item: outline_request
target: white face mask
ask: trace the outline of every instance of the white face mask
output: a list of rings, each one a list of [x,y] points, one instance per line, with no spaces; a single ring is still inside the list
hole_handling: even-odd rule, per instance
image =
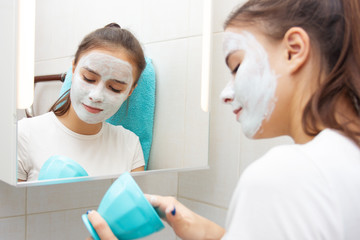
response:
[[[270,67],[267,54],[265,50],[252,34],[244,31],[240,34],[229,32],[225,32],[224,45],[224,52],[226,57],[238,50],[244,51],[244,57],[236,73],[234,80],[228,83],[221,94],[221,99],[233,99],[231,104],[235,112],[241,109],[237,116],[237,120],[241,123],[243,131],[247,137],[252,138],[259,130],[264,119],[268,120],[275,106],[275,93],[277,82],[277,77]]]
[[[78,63],[74,73],[71,87],[70,96],[74,110],[80,119],[85,122],[91,124],[96,124],[104,121],[116,113],[122,104],[127,98],[133,84],[132,69],[131,65],[127,62],[106,54],[99,52],[91,52],[91,53],[82,57]],[[97,81],[91,81],[97,78]],[[90,78],[85,76],[92,76]],[[120,92],[114,92],[120,90]]]

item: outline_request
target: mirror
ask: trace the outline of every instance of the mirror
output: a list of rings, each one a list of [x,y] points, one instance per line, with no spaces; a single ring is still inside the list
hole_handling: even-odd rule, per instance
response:
[[[201,83],[203,60],[203,49],[204,31],[203,20],[206,1],[192,0],[134,0],[130,1],[110,0],[101,1],[95,0],[36,0],[35,63],[35,76],[59,74],[67,71],[72,63],[73,57],[78,45],[86,34],[111,22],[116,22],[123,28],[130,30],[141,43],[146,57],[151,58],[156,74],[156,91],[153,135],[147,171],[135,174],[146,174],[157,171],[180,171],[207,167],[208,153],[209,113],[202,111],[200,106],[201,96]],[[62,180],[38,181],[22,183],[17,183],[18,186],[26,186],[107,178],[117,176],[106,174],[102,176]],[[16,170],[13,166],[17,160],[13,152],[7,161],[11,161],[12,175],[16,180]],[[23,110],[17,110],[17,120],[25,116]],[[41,86],[36,86],[35,95],[42,94]]]

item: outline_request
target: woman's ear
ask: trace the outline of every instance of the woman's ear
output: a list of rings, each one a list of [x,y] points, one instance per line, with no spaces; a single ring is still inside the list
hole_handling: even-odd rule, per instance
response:
[[[299,27],[292,27],[286,32],[284,37],[283,40],[286,46],[286,55],[288,63],[290,67],[290,73],[294,73],[298,71],[305,64],[308,59],[310,50],[310,39],[306,31],[303,29]]]
[[[73,75],[76,67],[74,59],[72,62],[72,73]]]
[[[130,97],[134,90],[137,86],[137,83],[136,85],[132,87],[127,97],[127,98]]]

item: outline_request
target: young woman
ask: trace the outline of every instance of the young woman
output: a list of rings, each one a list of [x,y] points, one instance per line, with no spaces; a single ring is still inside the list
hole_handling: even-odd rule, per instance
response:
[[[87,172],[91,176],[114,174],[119,174],[125,171],[140,171],[144,169],[144,161],[143,154],[138,137],[133,133],[120,126],[113,126],[104,121],[113,115],[120,107],[125,100],[130,96],[136,85],[141,73],[146,65],[142,49],[137,39],[128,31],[113,23],[96,30],[85,37],[79,46],[73,62],[73,76],[71,89],[55,103],[50,112],[40,116],[21,120],[18,124],[18,180],[23,181],[30,181],[37,180],[38,174],[44,162],[53,155],[60,155],[65,156],[79,163]]]
[[[189,210],[174,198],[148,195],[149,202],[166,213],[165,219],[181,239],[319,239],[336,240],[341,239],[354,240],[360,238],[360,67],[360,31],[358,27],[359,22],[360,2],[356,0],[251,0],[231,14],[225,24],[224,45],[225,60],[234,78],[221,93],[223,101],[231,105],[237,120],[241,123],[244,133],[250,138],[260,139],[286,135],[291,136],[296,144],[276,147],[248,167],[241,176],[231,202],[225,229]],[[100,235],[107,239],[114,239],[111,231],[96,211],[90,211],[89,218]]]

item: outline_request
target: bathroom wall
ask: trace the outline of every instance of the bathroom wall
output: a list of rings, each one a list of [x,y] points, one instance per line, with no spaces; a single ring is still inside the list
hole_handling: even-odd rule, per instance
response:
[[[233,0],[213,0],[214,17],[213,24],[212,80],[210,117],[209,160],[210,169],[183,173],[159,173],[135,178],[144,192],[165,195],[177,196],[182,202],[195,211],[224,226],[228,206],[238,179],[244,168],[274,145],[290,142],[287,138],[255,141],[246,139],[241,133],[241,129],[230,108],[219,101],[220,91],[231,77],[224,63],[221,49],[222,25],[227,15],[235,5],[244,2]],[[82,223],[80,216],[89,209],[96,209],[103,195],[113,180],[102,180],[89,182],[25,188],[14,188],[0,182],[0,240],[30,240],[85,239],[88,235]],[[169,226],[164,230],[145,239],[152,239],[175,240],[176,237]],[[154,28],[159,25],[166,26],[166,18],[172,18],[172,13],[163,13],[159,10],[159,18],[154,20]],[[171,34],[171,26],[161,29],[149,29],[145,31],[155,31],[160,34]],[[163,46],[175,47],[172,41],[164,41]],[[58,62],[64,61],[63,67],[69,66],[67,61],[61,58]],[[160,3],[166,4],[167,0],[162,0],[156,7],[162,8]],[[68,9],[75,12],[82,10],[78,4],[75,10]],[[172,69],[168,69],[168,74],[173,75]],[[175,56],[168,56],[170,62]],[[160,49],[162,43],[158,43]],[[194,8],[189,8],[191,12]]]

